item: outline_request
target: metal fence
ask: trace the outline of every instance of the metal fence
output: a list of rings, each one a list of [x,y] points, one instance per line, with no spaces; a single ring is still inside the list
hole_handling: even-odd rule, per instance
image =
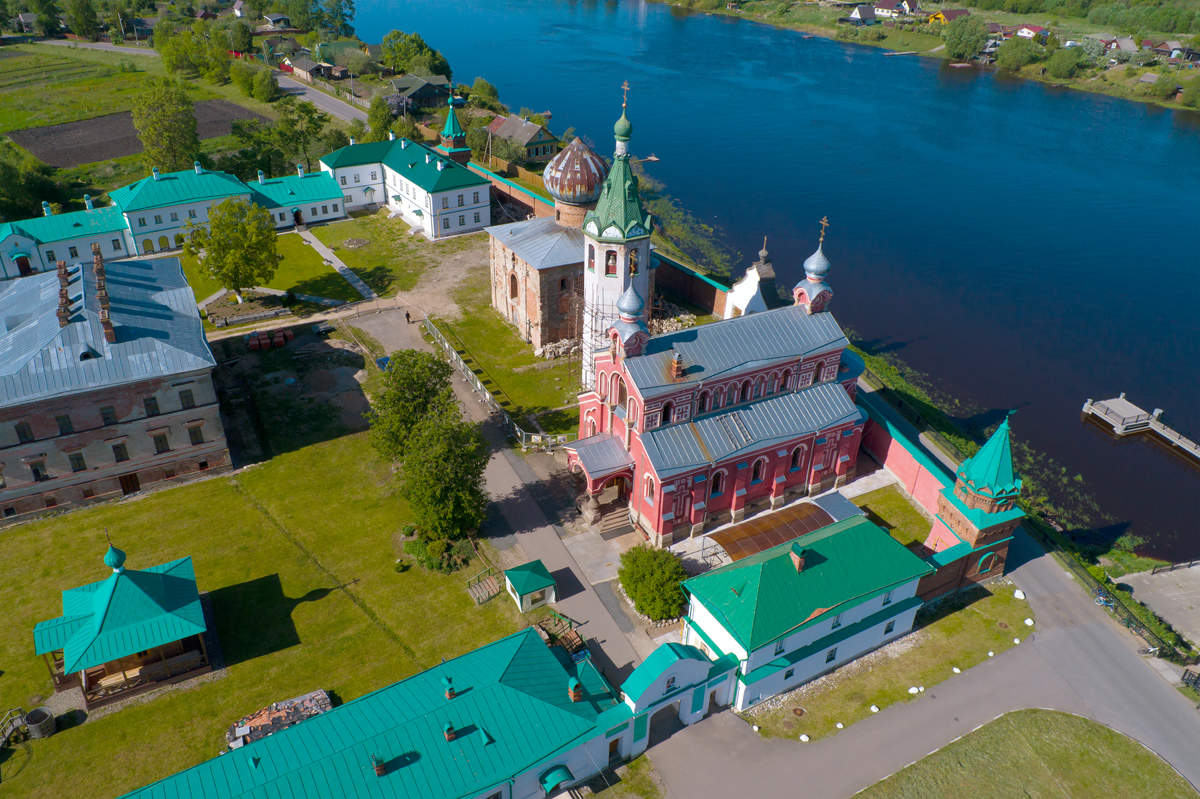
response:
[[[476,373],[463,359],[456,348],[432,321],[425,319],[422,324],[424,330],[429,336],[434,344],[439,347],[453,366],[458,369],[483,404],[491,408],[502,421],[507,431],[523,450],[530,448],[549,452],[559,448],[574,439],[572,436],[529,432],[519,425],[506,410],[489,388],[481,381]]]

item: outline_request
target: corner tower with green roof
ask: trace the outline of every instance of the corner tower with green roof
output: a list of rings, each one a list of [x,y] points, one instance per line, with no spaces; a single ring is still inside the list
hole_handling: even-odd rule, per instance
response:
[[[445,123],[440,133],[440,143],[434,149],[460,164],[465,164],[470,160],[471,152],[466,143],[466,134],[456,115],[453,93],[452,92],[447,101],[447,114]]]
[[[623,101],[621,115],[614,127],[615,148],[612,165],[604,181],[595,207],[585,215],[583,226],[585,240],[584,265],[584,351],[582,377],[584,388],[592,388],[595,382],[594,351],[608,347],[608,331],[619,319],[618,300],[631,289],[642,301],[642,309],[636,322],[647,323],[650,304],[650,239],[653,221],[641,203],[637,178],[633,171],[628,146],[633,130]]]

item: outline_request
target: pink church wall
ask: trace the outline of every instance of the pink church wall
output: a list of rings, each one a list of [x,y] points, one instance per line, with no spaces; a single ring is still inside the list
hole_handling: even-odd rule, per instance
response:
[[[897,476],[903,486],[927,512],[937,515],[937,498],[942,489],[953,484],[944,472],[934,473],[930,467],[920,462],[900,439],[893,437],[889,429],[872,418],[867,423],[863,435],[863,448]]]

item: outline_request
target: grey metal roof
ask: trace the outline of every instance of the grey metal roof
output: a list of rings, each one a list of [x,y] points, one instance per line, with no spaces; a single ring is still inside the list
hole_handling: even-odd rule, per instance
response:
[[[602,433],[570,443],[566,448],[577,455],[583,468],[591,479],[597,479],[630,467],[634,464],[632,456],[623,446],[620,439],[610,433]]]
[[[674,391],[683,386],[714,380],[764,365],[842,348],[849,343],[830,312],[807,314],[801,306],[791,305],[780,308],[655,336],[650,339],[643,354],[626,359],[627,370],[644,399]],[[671,362],[675,352],[682,354],[685,372],[683,379],[671,380]]]
[[[815,498],[811,501],[822,509],[826,511],[835,522],[856,516],[866,515],[864,511],[838,491],[834,491]]]
[[[581,229],[561,226],[551,217],[541,217],[508,224],[484,228],[488,233],[518,255],[517,256],[536,269],[542,269],[573,264],[582,264],[584,258],[585,238]]]
[[[513,140],[523,145],[526,145],[540,136],[544,130],[542,126],[514,114],[510,114],[505,117],[498,117],[488,126],[493,135],[503,138]],[[553,135],[546,131],[544,138],[548,140],[553,139]]]
[[[205,339],[194,296],[185,279],[178,258],[105,263],[111,318],[116,334],[116,343],[106,343],[100,320],[95,276],[90,262],[71,267],[68,291],[71,314],[68,326],[60,327],[57,317],[59,282],[55,271],[0,282],[0,408],[18,406],[38,400],[154,378],[189,373],[216,365]]]
[[[650,461],[660,478],[703,467],[844,423],[861,421],[864,417],[839,382],[817,383],[799,391],[775,396],[682,423],[676,423],[642,433],[641,439]]]

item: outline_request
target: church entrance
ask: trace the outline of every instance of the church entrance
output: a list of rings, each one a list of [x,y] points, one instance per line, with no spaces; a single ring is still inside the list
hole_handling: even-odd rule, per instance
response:
[[[650,719],[649,730],[649,742],[647,746],[651,747],[665,740],[685,726],[680,719],[680,701],[675,702],[657,710]]]
[[[18,269],[20,276],[27,276],[33,274],[33,270],[28,256],[17,256],[15,259],[15,263]]]
[[[297,208],[293,208],[292,213],[293,221],[294,225],[299,226],[303,224],[302,216],[301,211]]]

